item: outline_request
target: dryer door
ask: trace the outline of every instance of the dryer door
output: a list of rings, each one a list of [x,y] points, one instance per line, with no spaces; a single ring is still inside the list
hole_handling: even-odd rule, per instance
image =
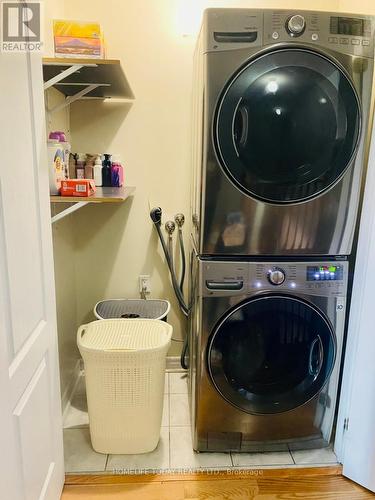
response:
[[[294,203],[314,198],[334,185],[342,176],[354,157],[360,136],[360,106],[356,92],[347,75],[334,61],[316,52],[305,49],[284,49],[267,53],[250,62],[235,75],[225,88],[219,102],[214,123],[214,141],[218,159],[226,174],[241,191],[257,199],[273,203]]]
[[[208,371],[217,390],[227,401],[242,410],[254,414],[268,414],[284,412],[293,409],[306,403],[321,391],[334,367],[336,351],[336,339],[330,322],[320,311],[310,304],[295,297],[282,295],[267,295],[245,301],[229,312],[219,323],[212,334],[209,342],[207,354]]]

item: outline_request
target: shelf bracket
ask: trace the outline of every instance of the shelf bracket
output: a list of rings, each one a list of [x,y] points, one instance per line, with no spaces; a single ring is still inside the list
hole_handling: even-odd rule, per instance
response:
[[[90,201],[80,201],[82,202],[78,202],[63,210],[56,215],[51,218],[51,222],[52,224],[63,218],[68,215],[78,210],[84,206],[90,203]]]
[[[102,86],[102,84],[100,84],[94,83],[96,84],[91,84],[86,87],[79,92],[73,95],[66,98],[64,102],[60,104],[49,110],[49,113],[53,113],[58,111],[62,109],[83,97],[85,95],[98,87]]]
[[[78,65],[73,65],[64,70],[57,75],[52,78],[44,83],[44,90],[46,90],[57,83],[74,73],[80,70],[84,65],[76,64]]]

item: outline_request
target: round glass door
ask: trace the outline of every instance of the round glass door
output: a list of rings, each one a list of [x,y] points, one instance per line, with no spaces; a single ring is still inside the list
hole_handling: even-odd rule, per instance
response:
[[[207,353],[208,369],[212,380],[219,393],[230,403],[244,411],[256,414],[268,414],[284,412],[302,405],[314,397],[322,389],[331,373],[334,365],[336,352],[336,342],[334,333],[328,319],[312,305],[297,298],[281,295],[268,295],[245,301],[230,312],[221,321],[211,335]]]
[[[334,185],[350,164],[355,154],[360,134],[360,107],[356,92],[348,77],[333,61],[315,52],[303,49],[284,49],[265,54],[251,62],[237,73],[227,85],[219,101],[214,122],[214,142],[219,161],[226,174],[239,189],[250,196],[271,203],[297,203],[317,196]]]

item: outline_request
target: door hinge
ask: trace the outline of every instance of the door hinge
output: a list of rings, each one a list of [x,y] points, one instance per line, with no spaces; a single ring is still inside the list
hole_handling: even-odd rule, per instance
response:
[[[349,426],[349,418],[345,418],[344,421],[344,426],[343,424],[344,431],[347,431]]]

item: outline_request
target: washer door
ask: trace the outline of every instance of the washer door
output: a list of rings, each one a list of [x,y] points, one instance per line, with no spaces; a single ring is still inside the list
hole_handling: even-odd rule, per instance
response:
[[[297,298],[281,295],[268,295],[243,302],[222,319],[211,336],[208,348],[208,370],[215,387],[226,400],[243,411],[256,414],[268,414],[284,412],[302,405],[319,393],[330,375],[334,366],[336,351],[336,342],[334,333],[328,319],[313,306]]]
[[[214,139],[216,152],[222,168],[235,185],[245,193],[255,198],[271,203],[296,203],[315,197],[331,187],[344,173],[355,154],[360,135],[360,107],[356,92],[348,77],[333,61],[315,52],[304,49],[284,49],[265,54],[252,61],[235,75],[226,87],[219,101],[214,122]]]

